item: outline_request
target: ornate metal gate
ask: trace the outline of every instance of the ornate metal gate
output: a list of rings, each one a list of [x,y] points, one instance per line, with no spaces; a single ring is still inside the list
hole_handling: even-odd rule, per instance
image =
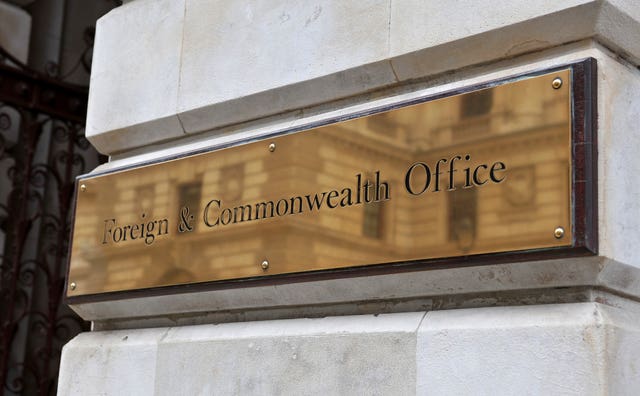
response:
[[[104,159],[90,145],[84,136],[84,123],[88,89],[65,84],[30,70],[0,48],[0,395],[27,394],[49,395],[55,393],[61,347],[80,331],[87,329],[87,324],[61,303],[66,273],[66,262],[74,181],[76,176],[94,167]]]

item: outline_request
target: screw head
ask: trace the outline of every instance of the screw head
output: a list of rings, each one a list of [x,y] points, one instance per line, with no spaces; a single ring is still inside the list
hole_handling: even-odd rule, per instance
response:
[[[261,266],[263,270],[267,270],[269,267],[269,262],[267,260],[263,260],[265,261],[262,261]]]
[[[85,192],[87,188],[85,184],[83,184],[80,186],[80,190],[83,192]]]
[[[77,286],[76,282],[71,282],[70,284],[70,288],[71,290],[75,290],[77,287]]]
[[[558,89],[562,86],[563,82],[561,78],[557,77],[552,82],[552,86],[554,89]]]
[[[564,228],[562,227],[557,227],[554,231],[554,235],[556,239],[560,239],[564,236],[565,232]]]
[[[275,143],[270,143],[272,144],[269,144],[268,148],[270,152],[274,152],[276,148],[276,147]]]

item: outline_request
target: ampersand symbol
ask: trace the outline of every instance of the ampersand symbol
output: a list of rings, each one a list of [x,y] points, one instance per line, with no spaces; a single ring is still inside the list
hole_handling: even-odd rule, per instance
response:
[[[180,214],[180,220],[178,228],[178,230],[180,233],[193,231],[193,227],[190,222],[194,219],[194,216],[190,214],[190,211],[188,207],[182,207]]]

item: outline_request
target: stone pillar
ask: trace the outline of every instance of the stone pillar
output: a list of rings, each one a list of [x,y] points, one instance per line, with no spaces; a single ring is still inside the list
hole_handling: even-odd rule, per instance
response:
[[[484,265],[197,292],[124,298],[106,302],[77,303],[72,306],[84,319],[93,321],[93,331],[76,337],[63,350],[59,387],[59,395],[92,394],[467,394],[508,395],[517,394],[634,395],[640,388],[640,255],[636,250],[640,237],[640,196],[637,117],[640,112],[640,5],[630,0],[504,1],[359,0],[216,2],[193,0],[130,0],[98,21],[86,132],[91,142],[112,160],[95,171],[113,171],[141,163],[264,136],[412,97],[442,93],[479,83],[592,58],[597,61],[598,213],[598,255],[519,262],[497,262]]]
[[[23,63],[27,62],[29,47],[31,27],[31,18],[29,14],[15,5],[10,4],[5,1],[0,1],[0,45],[7,50],[10,54]]]

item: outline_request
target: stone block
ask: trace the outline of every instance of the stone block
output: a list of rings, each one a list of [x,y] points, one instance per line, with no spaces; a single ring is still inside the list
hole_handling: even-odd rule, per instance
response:
[[[640,11],[628,0],[584,0],[527,2],[523,1],[464,1],[460,4],[412,0],[401,1],[373,0],[354,2],[327,0],[313,2],[257,1],[251,3],[192,0],[155,2],[138,0],[127,3],[102,18],[98,24],[87,128],[88,137],[101,151],[112,154],[181,137],[184,133],[204,133],[210,137],[242,129],[242,123],[367,93],[407,81],[435,77],[466,68],[589,39],[597,40],[636,64],[640,63],[640,42],[634,38],[639,25]]]
[[[184,0],[138,0],[114,9],[97,22],[86,127],[86,136],[99,151],[110,154],[127,148],[178,137],[184,134],[176,114],[184,11]]]
[[[237,323],[185,327],[86,333],[77,337],[64,347],[58,395],[140,395],[144,394],[167,395],[228,394],[256,395],[287,394],[365,394],[386,395],[411,394],[415,392],[415,333],[424,315],[423,311],[390,315],[330,317],[326,318]]]
[[[158,342],[168,330],[144,329],[131,332],[93,332],[80,334],[64,347],[61,359],[58,387],[58,395],[152,395],[154,390]]]
[[[640,268],[640,258],[637,247],[640,236],[640,185],[637,181],[640,170],[640,158],[637,154],[640,143],[640,135],[637,130],[638,121],[637,116],[640,112],[640,71],[632,65],[605,57],[598,66],[599,70],[598,87],[599,92],[598,125],[598,170],[599,188],[598,192],[600,253],[599,254]]]
[[[377,63],[385,59],[388,49],[388,0],[370,0],[351,2],[327,0],[310,2],[272,1],[261,0],[245,3],[187,0],[179,98],[180,118],[187,133],[197,132],[351,95],[393,83],[395,78],[387,62]]]
[[[62,358],[59,395],[210,394],[306,394],[453,395],[464,394],[487,395],[540,394],[597,395],[604,394],[633,395],[640,385],[637,369],[640,365],[640,332],[637,313],[595,303],[578,303],[466,309],[407,313],[246,322],[150,329],[132,329],[81,334],[64,347]]]
[[[160,394],[310,394],[411,394],[414,390],[415,331],[425,313],[409,313],[392,315],[341,317],[258,322],[189,327],[172,329],[159,347],[156,391]]]
[[[429,312],[422,323],[417,338],[417,393],[427,395],[454,395],[458,394],[497,395],[531,394],[596,395],[609,394],[634,395],[640,385],[640,378],[634,368],[640,364],[640,330],[630,315],[618,309],[594,303],[584,303],[523,307],[509,307],[470,309]]]
[[[563,44],[594,36],[599,4],[594,0],[548,1],[527,2],[519,1],[466,0],[449,7],[442,7],[442,3],[435,1],[410,0],[392,3],[390,51],[391,62],[399,80],[413,79],[457,69],[466,66],[514,56]]]

